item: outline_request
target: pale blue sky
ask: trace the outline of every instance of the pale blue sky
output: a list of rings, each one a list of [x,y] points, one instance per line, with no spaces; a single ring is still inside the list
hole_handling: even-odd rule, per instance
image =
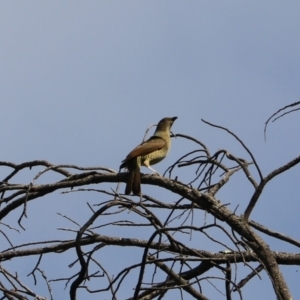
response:
[[[297,112],[269,125],[267,144],[263,138],[264,121],[279,108],[299,100],[300,90],[300,1],[294,1],[137,1],[17,1],[11,0],[0,3],[0,96],[1,102],[0,117],[2,128],[1,153],[0,160],[18,163],[36,159],[44,159],[55,164],[67,163],[85,166],[105,166],[116,170],[127,153],[142,140],[146,128],[164,117],[179,116],[173,127],[173,132],[193,135],[214,151],[224,147],[237,156],[248,158],[236,141],[225,133],[201,123],[201,118],[229,128],[237,134],[253,152],[265,175],[300,154],[298,140],[299,116]],[[267,226],[299,239],[299,196],[296,190],[299,177],[298,167],[274,181],[267,189],[252,217]],[[237,186],[234,196],[230,190],[224,196],[228,202],[241,205],[241,214],[251,194],[250,186],[245,182],[246,194],[243,185]],[[155,168],[161,172],[186,151],[179,140],[175,140],[169,157]],[[287,277],[295,296],[300,276],[293,270]],[[57,220],[56,211],[67,213],[67,204],[60,202],[61,207],[56,207],[50,215],[51,220]],[[39,212],[44,220],[42,211],[48,200],[44,199]],[[26,226],[30,227],[31,215],[30,209]],[[17,213],[10,221],[15,222],[18,217]],[[244,299],[252,299],[249,292]],[[76,218],[76,210],[71,214]],[[64,196],[71,199],[74,195]],[[0,170],[2,178],[5,172]]]

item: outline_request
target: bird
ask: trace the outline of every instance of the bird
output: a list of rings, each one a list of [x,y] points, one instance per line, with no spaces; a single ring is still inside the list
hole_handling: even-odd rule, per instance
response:
[[[172,126],[177,117],[167,117],[160,120],[153,135],[146,141],[142,143],[132,150],[126,157],[122,162],[120,166],[120,170],[123,168],[127,168],[129,172],[126,185],[125,192],[126,195],[130,195],[132,193],[135,195],[140,195],[141,191],[140,174],[140,167],[143,166],[147,167],[155,173],[158,174],[151,166],[161,161],[167,156],[171,146],[171,139],[170,135]]]

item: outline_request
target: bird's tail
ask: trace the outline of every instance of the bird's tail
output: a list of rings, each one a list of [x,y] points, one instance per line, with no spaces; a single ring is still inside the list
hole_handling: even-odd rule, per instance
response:
[[[140,195],[141,191],[141,187],[140,172],[140,168],[137,168],[137,170],[135,170],[134,175],[132,186],[132,191],[134,195]]]
[[[141,192],[140,172],[140,168],[138,167],[133,170],[130,170],[128,176],[127,185],[126,183],[125,194],[130,196],[131,192],[135,195],[139,195]]]

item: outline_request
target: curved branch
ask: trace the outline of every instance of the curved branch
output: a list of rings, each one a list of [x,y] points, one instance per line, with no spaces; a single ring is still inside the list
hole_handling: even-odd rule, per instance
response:
[[[264,178],[256,189],[245,211],[244,216],[246,220],[248,220],[252,211],[254,208],[264,188],[268,182],[278,175],[284,172],[298,164],[300,161],[300,156],[299,156],[294,159],[286,164],[273,171]]]
[[[295,106],[299,104],[300,104],[300,101],[293,103],[286,106],[280,109],[270,116],[266,122],[265,121],[264,136],[266,141],[266,132],[267,126],[270,120],[276,115],[280,112],[286,109],[287,108]],[[294,109],[296,110],[293,110],[282,115],[278,117],[274,120],[272,121],[274,121],[279,118],[286,114],[287,114],[293,111],[297,110],[299,109]]]
[[[213,124],[202,119],[201,119],[203,122],[213,127],[219,128],[226,131],[227,132],[232,135],[235,139],[239,141],[239,142],[248,153],[252,159],[254,164],[255,165],[261,180],[263,180],[263,177],[260,169],[252,153],[243,142],[240,138],[228,129],[224,127],[217,125]]]

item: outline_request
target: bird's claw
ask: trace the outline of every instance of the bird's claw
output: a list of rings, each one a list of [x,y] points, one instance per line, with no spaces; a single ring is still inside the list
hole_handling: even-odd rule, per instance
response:
[[[162,176],[157,172],[155,172],[150,175],[152,176]]]

